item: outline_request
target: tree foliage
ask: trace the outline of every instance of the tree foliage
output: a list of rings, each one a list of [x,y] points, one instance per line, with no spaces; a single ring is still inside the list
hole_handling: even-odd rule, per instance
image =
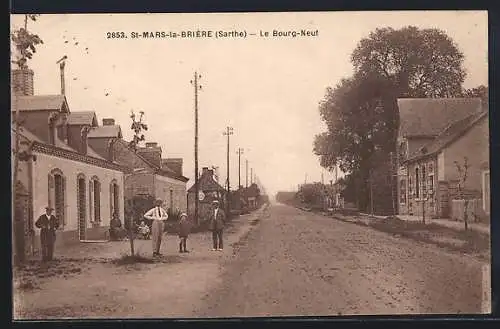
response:
[[[140,143],[141,142],[145,140],[145,135],[144,137],[143,131],[147,131],[148,127],[143,121],[144,112],[142,111],[139,112],[140,115],[138,120],[136,120],[136,115],[132,110],[130,117],[132,120],[131,129],[134,133],[132,140],[129,143],[129,147],[134,150],[136,150]]]
[[[12,60],[12,63],[16,64],[18,68],[23,69],[27,68],[27,61],[32,58],[34,53],[36,53],[36,47],[41,44],[43,44],[43,40],[36,34],[31,33],[27,28],[27,24],[28,20],[36,21],[36,20],[39,15],[35,14],[25,15],[25,22],[24,27],[14,30],[11,34],[11,40],[13,41],[16,51],[15,56],[15,60]]]
[[[362,39],[352,54],[351,59],[356,71],[375,72],[392,81],[398,88],[398,97],[451,97],[460,95],[466,74],[462,66],[464,56],[450,37],[443,31],[436,29],[419,29],[411,25],[398,30],[391,28],[380,28],[371,33],[368,38]]]
[[[463,96],[466,97],[472,97],[470,98],[476,97],[481,99],[481,100],[484,105],[488,105],[489,97],[489,91],[487,86],[481,85],[480,86],[473,88],[469,89],[465,89],[463,92]]]
[[[462,95],[462,84],[465,78],[465,72],[462,67],[463,55],[452,40],[442,31],[435,29],[420,29],[410,26],[397,30],[390,28],[379,28],[360,41],[350,57],[356,71],[352,77],[344,79],[334,88],[327,88],[326,94],[319,107],[321,117],[328,127],[327,132],[317,135],[314,144],[314,153],[319,156],[321,165],[330,170],[338,165],[344,172],[353,174],[348,181],[351,186],[347,186],[347,194],[354,195],[366,199],[366,181],[375,164],[373,159],[395,151],[397,131],[399,124],[399,112],[397,106],[397,97],[449,97]]]

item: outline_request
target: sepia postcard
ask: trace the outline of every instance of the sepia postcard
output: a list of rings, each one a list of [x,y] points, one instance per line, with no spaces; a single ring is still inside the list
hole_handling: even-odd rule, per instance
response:
[[[488,82],[488,16],[486,11],[424,11],[156,14],[11,14],[11,115],[13,320],[113,318],[197,318],[246,317],[487,314],[491,312],[490,192]]]

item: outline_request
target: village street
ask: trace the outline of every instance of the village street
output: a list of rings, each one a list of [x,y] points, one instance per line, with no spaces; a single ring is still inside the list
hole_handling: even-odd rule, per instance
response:
[[[191,254],[180,255],[175,253],[175,237],[167,237],[167,242],[163,247],[164,260],[157,263],[121,266],[104,262],[86,260],[87,268],[75,276],[49,278],[37,289],[21,292],[16,303],[18,316],[22,318],[99,317],[209,317],[382,314],[449,313],[481,313],[482,267],[483,263],[469,256],[450,253],[435,247],[367,228],[306,212],[285,205],[272,205],[268,208],[238,218],[228,230],[226,249],[222,252],[209,251],[210,238],[207,233],[193,234],[190,240]],[[113,259],[120,255],[101,253],[96,259]],[[139,246],[140,252],[148,256],[149,241]],[[79,258],[78,253],[66,257]],[[124,253],[128,243],[123,242]]]

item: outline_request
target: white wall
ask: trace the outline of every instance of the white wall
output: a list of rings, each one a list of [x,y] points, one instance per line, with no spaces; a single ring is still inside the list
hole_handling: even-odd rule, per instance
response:
[[[48,174],[54,169],[60,169],[66,179],[65,200],[65,231],[78,230],[77,201],[77,176],[84,173],[86,182],[86,195],[85,199],[86,207],[86,222],[88,228],[92,227],[89,218],[89,210],[91,209],[89,203],[89,181],[93,176],[97,176],[101,184],[100,210],[101,216],[101,226],[108,226],[110,219],[110,182],[115,179],[119,187],[119,210],[120,218],[123,224],[124,212],[123,185],[123,172],[104,168],[76,161],[44,154],[36,152],[37,160],[33,164],[33,206],[35,220],[45,211],[44,209],[48,203]]]
[[[172,188],[173,194],[173,203],[174,209],[178,207],[181,211],[185,212],[187,208],[186,189],[186,183],[181,181],[176,180],[171,178],[159,175],[155,175],[155,196],[163,200],[164,202],[164,206],[168,208],[170,205],[170,191]]]

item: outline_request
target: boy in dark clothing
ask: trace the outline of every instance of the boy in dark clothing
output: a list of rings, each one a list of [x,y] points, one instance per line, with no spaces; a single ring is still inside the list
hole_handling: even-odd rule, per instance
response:
[[[187,214],[183,213],[180,215],[179,222],[179,240],[180,238],[179,247],[179,251],[180,253],[185,252],[190,252],[187,250],[186,243],[187,239],[190,232],[191,226],[191,224],[188,219]]]

